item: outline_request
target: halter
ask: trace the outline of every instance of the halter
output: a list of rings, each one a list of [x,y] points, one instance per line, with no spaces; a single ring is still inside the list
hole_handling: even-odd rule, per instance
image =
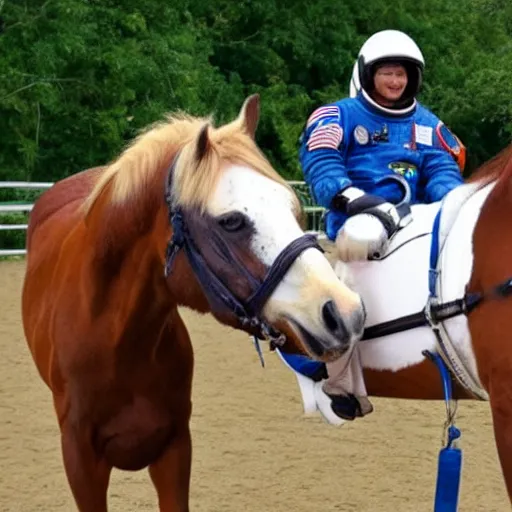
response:
[[[226,311],[236,316],[242,329],[247,330],[260,339],[269,339],[272,343],[282,346],[287,338],[262,319],[262,311],[267,301],[294,262],[306,249],[315,248],[323,252],[315,235],[306,234],[296,239],[285,247],[268,270],[263,280],[254,277],[235,255],[223,238],[214,233],[208,240],[209,244],[230,263],[234,270],[248,282],[251,290],[250,296],[244,301],[235,296],[210,267],[195,243],[187,227],[187,214],[181,209],[173,204],[171,191],[173,174],[178,154],[169,170],[166,182],[165,201],[168,207],[170,223],[174,231],[167,247],[165,269],[166,278],[171,274],[174,261],[180,249],[184,250],[188,261],[213,311]]]

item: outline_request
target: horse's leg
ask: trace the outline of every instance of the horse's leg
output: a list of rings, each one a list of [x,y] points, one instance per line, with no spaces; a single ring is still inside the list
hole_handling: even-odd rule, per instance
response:
[[[64,464],[68,481],[74,497],[79,512],[107,512],[107,493],[110,475],[112,468],[96,454],[92,444],[91,436],[88,430],[78,430],[65,421],[61,426],[61,439]]]
[[[168,446],[159,459],[149,466],[149,472],[158,495],[160,512],[189,512],[189,494],[191,463],[191,452],[192,452],[190,431],[188,425],[181,430],[181,432],[173,437]]]

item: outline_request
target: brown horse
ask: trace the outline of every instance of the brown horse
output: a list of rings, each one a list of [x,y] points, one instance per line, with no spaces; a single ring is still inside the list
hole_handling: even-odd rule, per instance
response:
[[[469,291],[489,297],[469,314],[469,327],[481,382],[488,393],[492,412],[495,439],[503,473],[509,496],[512,502],[512,312],[512,231],[509,226],[512,213],[512,144],[475,175],[474,180],[496,183],[483,206],[473,233],[473,252],[474,260],[471,277],[468,287]],[[503,284],[497,287],[498,282]]]
[[[509,224],[512,212],[512,144],[478,170],[467,182],[448,194],[442,203],[412,206],[413,221],[395,235],[385,255],[374,261],[339,262],[333,250],[332,259],[339,277],[361,296],[368,314],[362,339],[336,361],[304,368],[302,358],[292,355],[296,347],[284,345],[279,352],[284,360],[296,373],[306,415],[319,413],[331,424],[339,425],[371,411],[366,396],[428,400],[439,400],[445,398],[443,385],[438,370],[430,359],[437,354],[451,371],[453,379],[453,398],[489,400],[492,411],[496,442],[509,495],[512,500],[512,305],[512,231]],[[366,409],[358,408],[355,397],[365,405]]]
[[[191,458],[190,418],[193,354],[189,335],[177,309],[180,304],[201,312],[212,312],[219,321],[278,343],[283,339],[279,329],[293,335],[308,353],[324,362],[341,356],[361,335],[365,316],[359,296],[337,280],[331,266],[314,239],[301,230],[298,198],[260,152],[254,139],[259,113],[259,97],[247,98],[236,120],[216,129],[209,120],[178,114],[145,130],[111,165],[85,171],[58,182],[38,199],[32,212],[27,235],[27,267],[22,300],[23,321],[26,338],[40,376],[51,390],[60,429],[65,470],[78,508],[82,512],[103,512],[107,510],[107,491],[111,469],[139,470],[147,466],[159,499],[160,511],[188,511]]]

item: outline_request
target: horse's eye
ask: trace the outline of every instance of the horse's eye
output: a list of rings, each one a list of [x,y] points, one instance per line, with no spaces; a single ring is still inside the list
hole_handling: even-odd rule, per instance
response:
[[[246,226],[246,217],[242,213],[238,212],[234,212],[225,215],[218,219],[219,224],[225,231],[232,232],[240,231],[242,229]]]

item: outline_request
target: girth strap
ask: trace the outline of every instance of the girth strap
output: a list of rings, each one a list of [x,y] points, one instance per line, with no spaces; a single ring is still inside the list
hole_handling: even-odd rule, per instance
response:
[[[401,317],[396,319],[371,326],[365,329],[361,341],[368,340],[393,334],[424,326],[430,326],[432,321],[437,323],[462,314],[467,314],[473,310],[483,299],[482,294],[466,294],[463,298],[441,304],[436,304],[419,312]]]

